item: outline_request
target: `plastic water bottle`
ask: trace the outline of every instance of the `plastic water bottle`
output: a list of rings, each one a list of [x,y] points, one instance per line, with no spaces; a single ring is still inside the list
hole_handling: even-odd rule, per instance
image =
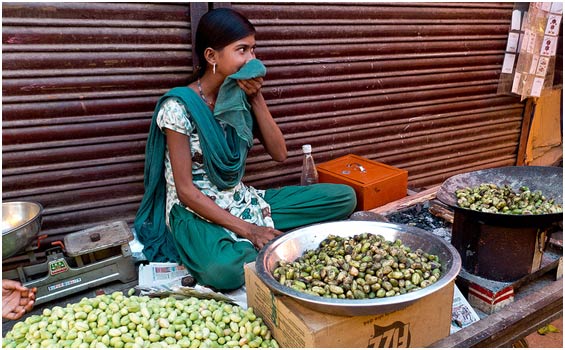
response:
[[[311,153],[312,149],[310,144],[302,145],[302,149],[304,154],[303,160],[303,164],[301,176],[301,180],[300,184],[304,186],[313,184],[318,183],[318,173],[315,164],[314,160]]]

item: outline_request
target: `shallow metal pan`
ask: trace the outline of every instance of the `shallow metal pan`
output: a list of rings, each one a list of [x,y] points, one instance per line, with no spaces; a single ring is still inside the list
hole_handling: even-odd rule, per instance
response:
[[[39,232],[41,227],[43,207],[39,203],[33,202],[14,201],[12,202],[2,202],[2,258],[5,259],[12,256],[31,244]]]
[[[499,186],[508,185],[517,192],[520,186],[527,186],[533,191],[539,189],[546,198],[552,198],[559,204],[563,204],[563,169],[559,167],[529,166],[509,166],[482,170],[455,175],[446,180],[440,187],[436,195],[439,200],[457,210],[461,210],[467,215],[472,216],[487,223],[512,226],[522,226],[550,224],[555,222],[562,221],[563,213],[558,213],[534,215],[517,215],[494,213],[485,213],[465,208],[459,207],[456,201],[455,191],[460,188],[477,186],[483,183],[492,183]]]

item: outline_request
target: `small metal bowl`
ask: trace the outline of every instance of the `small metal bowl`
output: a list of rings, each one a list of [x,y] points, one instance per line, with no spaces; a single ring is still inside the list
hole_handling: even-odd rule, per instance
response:
[[[29,245],[38,234],[41,226],[43,209],[42,205],[36,202],[2,202],[2,258],[5,259],[12,256]]]
[[[288,296],[307,307],[317,311],[338,315],[352,316],[381,314],[398,310],[407,306],[422,298],[435,292],[445,287],[455,279],[461,268],[461,259],[455,248],[442,239],[426,231],[415,227],[374,221],[338,221],[307,226],[290,231],[267,244],[259,253],[256,260],[256,267],[259,278],[276,294],[280,294]],[[442,265],[441,270],[441,276],[438,281],[420,290],[397,296],[371,299],[334,299],[310,295],[280,284],[272,275],[275,264],[280,260],[293,261],[302,255],[305,250],[317,248],[320,242],[330,234],[338,236],[349,237],[363,233],[379,234],[391,241],[398,239],[413,250],[420,248],[424,251],[438,256]]]

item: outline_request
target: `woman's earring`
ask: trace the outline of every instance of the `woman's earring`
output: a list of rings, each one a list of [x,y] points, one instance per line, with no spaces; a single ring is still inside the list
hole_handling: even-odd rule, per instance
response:
[[[216,63],[214,63],[213,66],[213,74],[216,74]]]

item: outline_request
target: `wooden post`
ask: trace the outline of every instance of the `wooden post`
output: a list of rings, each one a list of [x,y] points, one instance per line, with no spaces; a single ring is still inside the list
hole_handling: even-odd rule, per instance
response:
[[[532,122],[533,116],[535,112],[536,102],[534,98],[528,98],[526,104],[524,111],[519,143],[518,148],[517,156],[516,165],[519,166],[525,165],[525,161],[527,145],[529,135]]]
[[[190,2],[190,13],[191,35],[192,58],[193,66],[193,71],[196,71],[196,67],[198,67],[200,63],[198,57],[195,53],[195,49],[194,48],[196,39],[195,41],[196,30],[198,26],[200,19],[203,15],[209,11],[208,3],[204,2]]]

